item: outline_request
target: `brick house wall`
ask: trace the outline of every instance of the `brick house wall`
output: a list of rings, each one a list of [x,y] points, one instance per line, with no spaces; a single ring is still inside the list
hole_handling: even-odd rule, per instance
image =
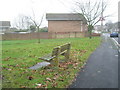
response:
[[[48,32],[82,32],[87,31],[87,27],[85,23],[84,25],[82,21],[79,21],[75,20],[77,21],[73,20],[60,20],[62,21],[58,20],[57,21],[53,20],[55,21],[49,20],[48,23]]]
[[[85,18],[82,14],[72,13],[48,13],[46,14],[46,18],[48,21],[48,32],[83,32],[87,31],[87,22]]]

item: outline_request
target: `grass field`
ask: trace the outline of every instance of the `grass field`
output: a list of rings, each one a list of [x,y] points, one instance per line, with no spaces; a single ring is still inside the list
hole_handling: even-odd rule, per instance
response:
[[[52,87],[60,88],[64,88],[71,84],[78,71],[82,68],[90,54],[100,45],[100,37],[95,37],[91,39],[87,38],[74,38],[56,39],[50,39],[44,40],[42,39],[40,44],[36,42],[38,41],[36,40],[22,40],[4,41],[2,43],[2,84],[3,82],[2,87],[5,88],[54,88]],[[40,57],[51,52],[54,47],[67,43],[70,42],[71,42],[71,51],[70,60],[66,62],[61,62],[59,66],[59,69],[54,67],[51,65],[45,68],[42,68],[37,70],[33,70],[27,69],[30,67],[40,62],[42,62],[42,60],[39,60],[38,57]]]

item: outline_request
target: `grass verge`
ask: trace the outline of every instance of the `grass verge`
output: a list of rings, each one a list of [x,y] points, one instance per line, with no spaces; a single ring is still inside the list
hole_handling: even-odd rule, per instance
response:
[[[64,88],[68,86],[73,80],[77,73],[83,66],[86,62],[87,59],[90,55],[100,44],[100,37],[95,37],[91,39],[87,38],[74,38],[56,39],[50,39],[44,40],[42,39],[40,44],[36,42],[38,41],[36,40],[22,40],[4,41],[2,43],[2,86],[4,88],[54,88],[52,87],[59,88]],[[67,43],[70,42],[71,42],[71,51],[70,60],[66,62],[61,62],[58,69],[51,65],[47,67],[35,70],[33,70],[27,69],[30,67],[40,62],[42,62],[42,60],[39,60],[38,57],[40,57],[51,52],[54,47]]]

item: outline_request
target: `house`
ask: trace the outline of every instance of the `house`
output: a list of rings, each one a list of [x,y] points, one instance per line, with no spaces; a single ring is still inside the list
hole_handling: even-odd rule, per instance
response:
[[[48,21],[48,32],[82,32],[87,31],[87,22],[85,18],[82,14],[72,13],[48,13],[46,14],[46,18]]]
[[[10,26],[10,21],[0,21],[0,32],[2,33],[9,32],[10,28],[11,24]]]
[[[101,25],[95,25],[94,28],[96,31],[101,31]]]

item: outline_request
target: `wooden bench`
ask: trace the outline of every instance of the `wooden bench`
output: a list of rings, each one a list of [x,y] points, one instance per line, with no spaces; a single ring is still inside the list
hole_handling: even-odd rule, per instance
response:
[[[66,44],[53,48],[52,53],[51,53],[39,58],[40,59],[50,62],[52,61],[52,63],[56,64],[54,65],[59,65],[59,56],[61,55],[65,56],[65,60],[69,60],[70,52],[70,48],[71,44],[69,43]]]

